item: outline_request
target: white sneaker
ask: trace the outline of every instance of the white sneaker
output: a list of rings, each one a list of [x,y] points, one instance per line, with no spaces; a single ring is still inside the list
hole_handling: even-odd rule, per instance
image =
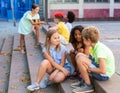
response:
[[[40,88],[38,83],[34,83],[34,84],[28,86],[27,89],[31,91],[38,90]]]

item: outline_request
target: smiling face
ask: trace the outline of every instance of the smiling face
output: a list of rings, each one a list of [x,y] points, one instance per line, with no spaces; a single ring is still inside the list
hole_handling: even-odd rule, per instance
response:
[[[56,47],[59,43],[60,45],[60,37],[58,32],[56,32],[51,36],[50,41],[51,45],[54,47]]]
[[[82,36],[80,31],[79,30],[75,30],[74,35],[75,38],[77,42],[83,41],[82,40]]]

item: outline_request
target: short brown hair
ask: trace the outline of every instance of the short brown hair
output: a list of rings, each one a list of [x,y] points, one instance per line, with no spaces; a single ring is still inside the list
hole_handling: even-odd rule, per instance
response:
[[[84,28],[82,32],[82,37],[88,40],[89,39],[90,39],[92,43],[97,43],[99,39],[99,33],[100,35],[98,28],[94,26],[89,26],[85,28]]]
[[[36,4],[32,4],[32,9],[37,9],[35,8],[40,7]]]

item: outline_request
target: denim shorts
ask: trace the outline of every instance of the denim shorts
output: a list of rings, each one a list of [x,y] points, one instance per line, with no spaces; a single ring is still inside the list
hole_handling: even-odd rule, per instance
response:
[[[72,75],[73,71],[74,72],[73,68],[69,62],[66,62],[64,66],[64,68],[68,70],[70,72],[68,76]]]
[[[109,77],[105,74],[99,74],[92,72],[90,72],[89,75],[96,79],[100,81],[105,81],[109,79]],[[91,58],[93,57],[89,56],[89,59],[92,61],[92,65],[91,63],[90,68],[98,68],[99,66],[100,65],[96,63],[94,59]]]

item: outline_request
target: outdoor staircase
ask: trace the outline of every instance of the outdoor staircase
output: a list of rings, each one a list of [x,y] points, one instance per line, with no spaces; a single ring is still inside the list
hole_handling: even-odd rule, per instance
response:
[[[26,87],[32,83],[35,82],[38,70],[40,63],[43,59],[42,51],[40,46],[36,46],[35,43],[35,35],[34,33],[30,33],[32,34],[26,36],[25,39],[25,44],[26,52],[27,53],[23,54],[18,51],[19,49],[19,43],[20,35],[18,34],[14,34],[16,35],[8,37],[4,39],[1,39],[0,37],[0,93],[72,93],[72,89],[70,86],[71,83],[75,80],[67,79],[63,82],[59,84],[54,84],[50,86],[47,87],[47,88],[32,92],[28,91]],[[112,79],[106,82],[104,82],[94,81],[96,92],[97,93],[119,93],[120,85],[120,80],[119,75],[115,74]],[[43,26],[43,27],[41,30],[40,40],[43,42],[45,41],[46,32],[47,26]],[[68,51],[72,48],[69,44],[68,47]],[[118,51],[114,52],[117,53],[117,52]]]

